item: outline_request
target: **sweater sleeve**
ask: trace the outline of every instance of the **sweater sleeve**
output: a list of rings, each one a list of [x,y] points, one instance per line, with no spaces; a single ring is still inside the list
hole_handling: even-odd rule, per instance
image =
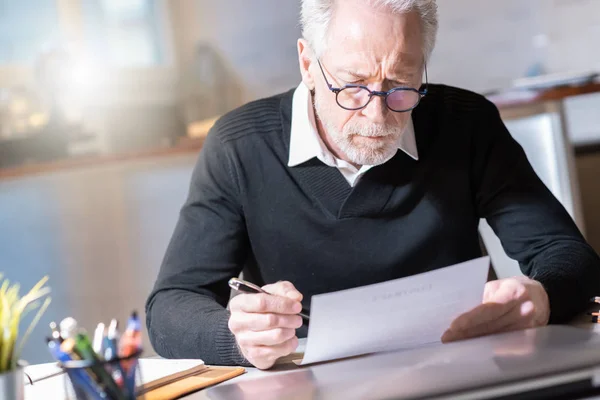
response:
[[[479,216],[486,219],[501,241],[506,253],[512,258],[518,261],[523,274],[542,283],[548,293],[551,312],[550,323],[564,323],[585,309],[591,297],[600,294],[600,259],[586,241],[565,209],[541,181],[533,170],[522,148],[512,137],[503,123],[496,107],[487,100],[473,141],[474,147],[473,169],[474,173],[475,201]]]
[[[226,308],[230,292],[227,281],[232,277],[238,276],[243,266],[249,247],[236,176],[234,172],[232,153],[227,144],[220,140],[218,123],[208,135],[193,171],[187,199],[180,212],[179,218],[165,255],[154,287],[146,303],[146,322],[151,342],[159,355],[168,358],[197,358],[214,365],[249,365],[238,350],[234,337],[228,327],[229,312]]]

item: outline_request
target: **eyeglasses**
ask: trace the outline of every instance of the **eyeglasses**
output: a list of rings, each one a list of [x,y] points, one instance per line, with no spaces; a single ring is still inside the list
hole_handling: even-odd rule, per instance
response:
[[[424,90],[418,90],[413,88],[403,87],[397,87],[387,91],[372,91],[365,85],[348,84],[340,88],[335,88],[329,82],[319,59],[317,61],[329,90],[336,94],[336,102],[342,108],[351,111],[355,111],[365,108],[370,102],[374,96],[380,96],[384,98],[387,108],[395,112],[407,112],[412,110],[417,107],[423,97],[427,94],[428,86],[427,68],[425,65],[425,70],[426,82]]]

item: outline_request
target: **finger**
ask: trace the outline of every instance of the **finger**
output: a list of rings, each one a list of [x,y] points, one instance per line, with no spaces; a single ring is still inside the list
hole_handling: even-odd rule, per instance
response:
[[[518,306],[514,307],[507,313],[496,320],[490,321],[486,323],[482,323],[463,330],[454,330],[450,329],[443,334],[442,338],[442,342],[446,343],[451,341],[460,340],[477,337],[485,335],[503,332],[509,330],[529,328],[534,325],[533,317],[534,313],[534,306],[532,301],[526,301]]]
[[[296,314],[300,312],[302,308],[301,302],[286,297],[261,293],[259,294],[242,294],[234,297],[230,302],[230,309],[232,312],[239,311],[250,313],[264,313],[287,314]]]
[[[496,280],[494,281],[490,281],[486,283],[484,288],[483,303],[485,303],[489,302],[491,297],[498,291],[502,283],[502,280]]]
[[[265,369],[271,367],[277,359],[288,355],[294,352],[298,345],[298,338],[294,336],[294,337],[283,343],[273,346],[252,346],[245,349],[244,352],[245,357],[259,369]]]
[[[462,330],[481,324],[486,324],[501,317],[511,311],[513,307],[517,306],[525,293],[525,288],[519,282],[508,279],[506,280],[488,282],[486,285],[483,304],[457,317],[451,324],[450,329],[455,331]]]
[[[271,330],[258,332],[250,331],[244,331],[236,336],[236,339],[240,347],[265,346],[275,346],[284,343],[296,335],[295,329],[281,328],[276,328]]]
[[[473,328],[479,325],[484,325],[503,317],[504,315],[509,313],[517,305],[516,302],[511,304],[485,303],[478,306],[454,319],[449,328],[451,331],[462,331]]]
[[[491,302],[505,304],[515,300],[522,299],[527,293],[527,289],[524,283],[520,280],[516,278],[503,279],[503,280],[488,282],[484,292],[484,303],[488,303]]]
[[[229,328],[234,333],[248,330],[256,332],[270,330],[276,328],[282,328],[297,329],[301,327],[303,323],[302,318],[297,315],[291,315],[267,313],[268,314],[239,312],[233,312],[229,321]]]
[[[271,294],[276,295],[287,297],[293,300],[302,301],[303,296],[295,287],[291,282],[285,281],[281,281],[274,284],[270,284],[262,287],[262,289]]]
[[[448,330],[443,334],[441,339],[442,343],[448,343],[456,341],[464,340],[484,336],[488,334],[495,334],[518,330],[525,329],[520,322],[518,323],[510,323],[504,326],[501,326],[495,329],[494,332],[485,333],[479,332],[456,332]]]

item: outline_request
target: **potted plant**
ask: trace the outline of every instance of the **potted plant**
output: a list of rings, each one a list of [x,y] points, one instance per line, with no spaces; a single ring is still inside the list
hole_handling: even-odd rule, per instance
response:
[[[0,399],[20,400],[24,399],[24,374],[20,359],[21,352],[28,337],[49,305],[51,300],[49,296],[50,289],[44,286],[49,278],[44,276],[25,296],[19,296],[20,284],[11,285],[8,279],[3,279],[0,273]],[[37,312],[22,335],[19,330],[22,321],[28,314],[37,310]]]

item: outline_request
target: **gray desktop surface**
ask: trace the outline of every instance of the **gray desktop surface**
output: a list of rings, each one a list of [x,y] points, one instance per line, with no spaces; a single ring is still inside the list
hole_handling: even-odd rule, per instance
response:
[[[514,332],[443,345],[439,344],[417,349],[377,354],[306,367],[292,372],[221,385],[210,389],[206,393],[207,397],[214,400],[281,399],[303,400],[308,399],[398,399],[443,397],[484,399],[500,397],[511,394],[535,391],[548,387],[578,390],[587,385],[598,385],[600,381],[596,367],[600,367],[600,335],[591,331],[568,326],[549,326],[540,328]]]

